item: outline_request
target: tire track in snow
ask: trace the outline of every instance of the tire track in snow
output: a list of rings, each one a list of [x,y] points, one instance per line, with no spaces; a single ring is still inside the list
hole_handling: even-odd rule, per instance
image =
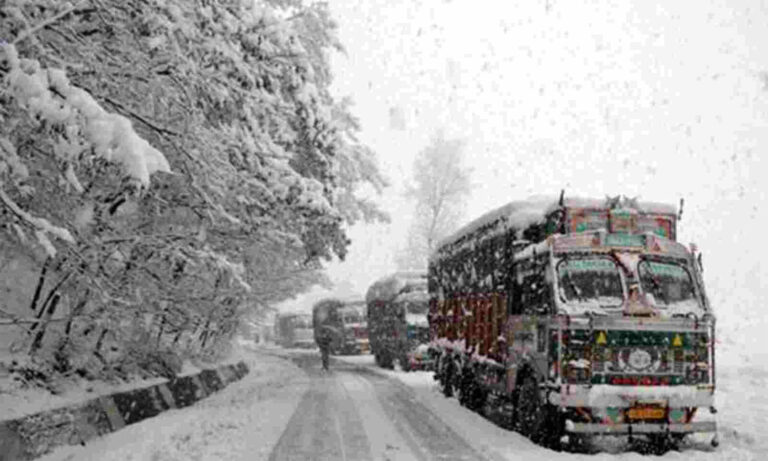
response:
[[[408,388],[393,380],[368,372],[360,374],[372,384],[385,412],[406,439],[413,439],[418,447],[421,455],[418,459],[439,460],[486,460],[484,456],[477,451],[452,429],[442,421],[428,408],[416,399],[414,395]]]
[[[408,460],[429,461],[452,460],[463,461],[486,460],[485,456],[466,441],[454,430],[417,399],[410,389],[398,382],[363,369],[335,361],[330,373],[320,372],[318,356],[293,356],[294,361],[307,372],[312,381],[270,457],[270,461],[303,460],[361,460],[404,461]]]
[[[426,461],[422,449],[410,433],[402,434],[402,429],[395,426],[394,422],[387,416],[372,384],[357,373],[341,373],[341,381],[351,399],[355,401],[357,407],[362,417],[363,425],[368,438],[374,459],[386,461],[410,461],[415,460]]]
[[[310,387],[305,393],[292,417],[269,457],[269,461],[337,460],[364,461],[373,459],[359,413],[353,401],[346,396],[346,391],[337,379],[337,372],[322,373],[317,365],[318,357],[297,360],[298,364],[307,372],[311,379]]]

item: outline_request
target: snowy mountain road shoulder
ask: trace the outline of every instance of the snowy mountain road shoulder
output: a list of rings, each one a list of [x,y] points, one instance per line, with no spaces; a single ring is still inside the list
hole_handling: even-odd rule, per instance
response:
[[[329,373],[321,371],[318,356],[301,354],[293,359],[310,377],[310,385],[269,458],[274,461],[301,460],[483,460],[487,459],[475,450],[448,426],[416,399],[412,391],[400,383],[355,366],[336,362]]]
[[[536,445],[518,433],[498,426],[487,418],[460,405],[456,398],[446,399],[429,373],[391,371],[378,368],[370,355],[335,357],[328,373],[320,371],[320,354],[316,351],[262,347],[242,352],[242,357],[249,365],[250,373],[221,391],[189,407],[171,410],[80,445],[60,447],[39,461],[150,461],[373,460],[377,461],[470,460],[517,461],[538,459],[577,461],[646,461],[650,459],[627,444],[610,438],[597,454],[557,452]],[[765,391],[768,386],[768,376],[761,366],[745,366],[725,356],[721,368],[718,399],[722,444],[718,449],[712,449],[706,440],[690,439],[680,450],[667,452],[662,458],[669,461],[694,459],[706,461],[741,460],[754,461],[767,459],[768,447],[763,436],[768,402]]]

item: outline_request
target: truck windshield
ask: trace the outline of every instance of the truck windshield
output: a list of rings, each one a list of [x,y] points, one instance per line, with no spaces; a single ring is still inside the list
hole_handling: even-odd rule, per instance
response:
[[[295,328],[304,329],[308,329],[312,328],[311,319],[302,317],[297,317],[293,319],[293,324]]]
[[[569,304],[596,304],[602,307],[621,307],[623,300],[623,293],[622,282],[618,266],[613,260],[606,257],[586,257],[582,258],[570,258],[561,260],[557,266],[557,270],[559,282],[559,294],[562,300]]]
[[[362,314],[356,311],[347,311],[349,312],[344,312],[343,316],[343,320],[345,324],[359,323],[363,322],[363,318]]]
[[[652,295],[654,304],[659,307],[676,307],[684,305],[698,306],[693,281],[689,272],[682,266],[676,263],[645,260],[641,260],[637,267],[643,292]]]

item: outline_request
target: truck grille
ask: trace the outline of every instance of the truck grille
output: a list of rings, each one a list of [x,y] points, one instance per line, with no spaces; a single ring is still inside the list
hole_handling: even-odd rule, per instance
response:
[[[590,332],[586,330],[563,331],[563,358],[561,369],[566,382],[581,383],[625,385],[668,385],[708,383],[710,379],[709,370],[709,352],[708,335],[704,333],[687,333],[644,331],[628,331],[614,330]]]

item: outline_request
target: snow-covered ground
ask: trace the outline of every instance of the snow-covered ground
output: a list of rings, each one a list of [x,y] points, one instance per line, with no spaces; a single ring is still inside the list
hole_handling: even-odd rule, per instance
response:
[[[91,381],[77,377],[61,378],[53,384],[57,393],[53,394],[43,389],[23,386],[11,379],[11,375],[4,370],[0,370],[0,420],[14,419],[19,417],[83,402],[101,396],[150,386],[169,381],[164,378],[151,378],[145,379],[137,378],[123,382],[113,383],[101,381]],[[201,368],[189,361],[184,361],[179,376],[184,376],[201,372]],[[233,359],[229,362],[237,361]]]
[[[298,438],[314,436],[302,433],[322,424],[301,425],[296,433],[296,423],[319,416],[311,414],[315,405],[303,405],[306,411],[299,415],[295,414],[300,402],[313,392],[318,393],[318,407],[330,397],[335,398],[331,404],[345,407],[327,422],[350,429],[348,422],[336,419],[356,413],[361,425],[357,440],[364,445],[366,436],[372,459],[413,459],[419,447],[414,445],[412,429],[403,430],[404,419],[393,412],[397,402],[412,399],[414,408],[422,404],[425,413],[420,420],[426,423],[434,418],[446,425],[479,455],[492,460],[565,459],[575,461],[600,460],[647,460],[648,456],[627,449],[620,444],[607,442],[605,451],[592,455],[554,452],[536,445],[517,433],[501,428],[483,417],[460,406],[455,398],[447,399],[439,391],[431,373],[391,371],[376,368],[371,355],[336,357],[331,374],[324,375],[316,370],[310,372],[305,366],[319,367],[316,351],[259,348],[245,355],[253,371],[244,379],[190,408],[170,411],[89,443],[87,447],[62,447],[40,460],[52,461],[79,460],[152,461],[157,460],[266,460],[277,451],[290,454],[291,440],[285,441],[286,428],[292,428]],[[768,445],[764,437],[768,411],[768,374],[764,367],[753,366],[745,360],[744,351],[725,347],[718,373],[718,397],[721,446],[713,451],[704,440],[690,442],[680,451],[669,452],[662,457],[669,460],[768,460]],[[394,379],[400,382],[375,380],[372,373]],[[286,358],[292,357],[304,362],[303,370]],[[413,397],[404,397],[402,392],[410,393]]]
[[[163,378],[137,379],[117,384],[79,379],[61,380],[57,385],[58,394],[52,394],[47,391],[37,388],[25,388],[10,380],[8,376],[0,376],[0,419],[6,420],[83,402],[100,396],[155,385],[168,380]]]
[[[92,441],[86,447],[74,446],[60,447],[50,454],[38,459],[42,461],[126,461],[255,460],[266,459],[285,428],[308,384],[307,376],[289,361],[266,355],[246,355],[250,372],[245,378],[191,407],[168,411],[157,416],[127,427],[122,430]]]
[[[768,370],[758,364],[752,364],[749,357],[728,347],[719,365],[717,402],[719,411],[717,418],[720,430],[720,447],[713,450],[707,445],[708,437],[694,436],[679,452],[673,451],[664,455],[663,459],[678,460],[696,459],[701,460],[768,460],[768,391]],[[353,356],[337,358],[345,362],[368,368],[380,374],[397,379],[412,389],[423,403],[480,452],[492,454],[492,458],[507,460],[520,460],[541,458],[552,459],[590,460],[601,459],[647,459],[647,455],[626,451],[626,447],[607,439],[598,444],[608,451],[593,455],[583,455],[568,453],[556,453],[535,445],[519,434],[502,428],[460,406],[457,400],[444,398],[430,372],[405,372],[380,369],[374,365],[372,356]]]

